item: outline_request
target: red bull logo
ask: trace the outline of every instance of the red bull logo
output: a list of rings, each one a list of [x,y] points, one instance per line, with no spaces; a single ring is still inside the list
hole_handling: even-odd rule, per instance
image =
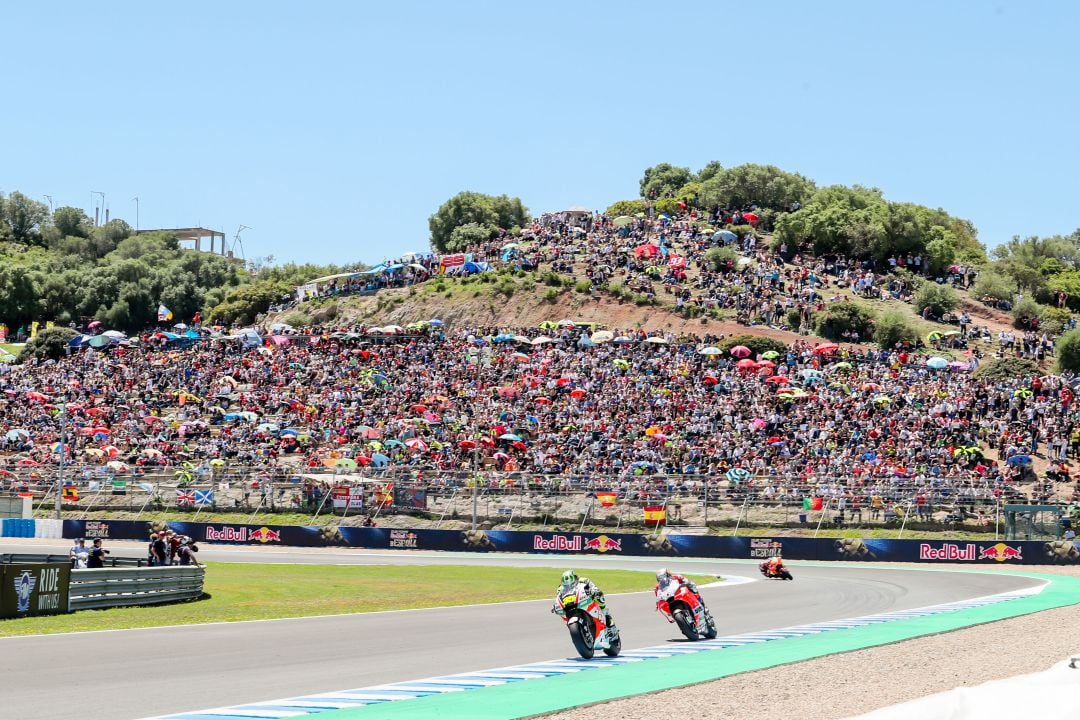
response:
[[[919,547],[919,560],[969,561],[976,560],[976,546],[972,542],[962,546],[954,543],[945,543],[940,547],[934,547],[928,543],[921,543]]]
[[[561,551],[578,551],[582,550],[582,536],[577,536],[569,537],[562,535],[554,535],[549,538],[545,538],[541,535],[534,535],[534,550]]]
[[[605,553],[609,551],[621,551],[621,541],[604,535],[600,535],[584,542],[583,549],[595,551],[601,553]]]
[[[205,539],[208,541],[231,542],[247,542],[248,538],[248,531],[246,527],[235,528],[228,526],[217,528],[208,525],[205,530]]]
[[[264,526],[250,532],[249,539],[253,541],[257,541],[264,544],[270,542],[280,542],[281,540],[280,532],[271,529]]]
[[[1015,548],[1003,543],[997,543],[987,547],[980,547],[980,551],[978,559],[992,559],[998,562],[1004,562],[1011,559],[1022,560],[1021,548]]]

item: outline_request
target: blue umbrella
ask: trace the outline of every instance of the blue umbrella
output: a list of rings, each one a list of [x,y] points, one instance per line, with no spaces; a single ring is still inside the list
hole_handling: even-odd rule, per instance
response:
[[[733,241],[737,239],[737,235],[730,231],[726,230],[722,230],[713,234],[712,239],[715,240],[726,240]]]
[[[371,456],[372,464],[377,467],[384,467],[389,464],[390,458],[382,453],[376,453]]]
[[[428,324],[434,326],[443,326],[444,322],[440,319],[435,318],[428,321]]]
[[[497,343],[510,342],[514,340],[514,336],[509,334],[497,334],[492,340]]]
[[[748,479],[750,476],[750,472],[743,468],[733,468],[726,473],[728,479],[733,482],[741,482]]]
[[[1012,465],[1026,465],[1032,463],[1032,458],[1028,455],[1015,455],[1007,459],[1007,464]]]
[[[948,363],[946,359],[941,357],[932,357],[927,360],[926,364],[928,368],[934,369],[938,370],[946,368]]]
[[[300,431],[294,428],[288,428],[281,430],[279,434],[283,436],[287,435],[292,436],[297,436],[301,434]]]

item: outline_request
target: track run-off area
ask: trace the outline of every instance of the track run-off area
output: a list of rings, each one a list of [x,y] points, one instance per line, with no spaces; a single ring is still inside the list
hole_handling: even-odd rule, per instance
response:
[[[754,561],[678,558],[488,554],[342,549],[240,548],[204,545],[201,561],[357,565],[474,565],[552,568],[552,597],[562,568],[653,570],[663,566],[681,572],[725,578],[701,590],[721,630],[717,641],[689,643],[655,611],[651,591],[609,595],[609,605],[622,632],[624,652],[619,660],[578,660],[563,624],[549,612],[551,597],[528,601],[272,620],[0,638],[0,705],[10,717],[130,720],[168,716],[186,720],[319,716],[320,720],[355,718],[514,718],[692,683],[837,652],[872,646],[1080,602],[1080,579],[1048,575],[902,568],[860,563],[794,563],[795,582],[760,581]],[[0,543],[0,552],[67,552],[66,542],[26,544]],[[115,554],[137,555],[141,544],[112,543]]]

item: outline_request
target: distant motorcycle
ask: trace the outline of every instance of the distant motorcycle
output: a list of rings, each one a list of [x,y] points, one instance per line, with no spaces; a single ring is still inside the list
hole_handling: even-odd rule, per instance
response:
[[[617,627],[605,625],[605,614],[597,599],[588,594],[583,583],[578,583],[575,587],[565,591],[561,591],[557,599],[557,605],[551,611],[563,618],[569,631],[573,644],[583,659],[593,659],[596,650],[601,650],[610,657],[616,657],[621,651],[621,639]]]
[[[759,567],[762,574],[768,579],[793,580],[793,576],[787,568],[786,566],[781,566],[778,571],[773,571],[767,563],[762,563]]]
[[[708,612],[700,595],[690,589],[689,585],[685,583],[670,582],[667,587],[657,590],[656,608],[671,622],[675,622],[687,640],[696,641],[702,636],[711,639],[717,637],[717,630],[714,619]]]

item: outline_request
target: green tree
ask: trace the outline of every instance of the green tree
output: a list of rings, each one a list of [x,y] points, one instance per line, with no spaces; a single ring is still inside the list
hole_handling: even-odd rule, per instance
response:
[[[24,244],[38,244],[41,237],[40,233],[41,227],[48,219],[48,207],[43,203],[32,199],[17,191],[4,198],[0,198],[0,235],[5,235],[13,241]]]
[[[689,168],[685,167],[674,166],[668,163],[661,163],[646,169],[639,183],[640,195],[645,198],[660,198],[676,191],[692,180],[693,176]]]
[[[971,289],[971,296],[981,301],[985,296],[1001,301],[1012,301],[1018,290],[1015,280],[1010,276],[1003,274],[992,267],[981,271],[978,275]]]
[[[776,237],[791,247],[797,247],[804,241],[811,241],[815,255],[836,254],[847,257],[867,257],[884,245],[885,231],[884,222],[887,205],[879,190],[857,186],[849,187],[835,185],[818,190],[798,212],[781,215],[776,222]]]
[[[90,219],[82,209],[66,206],[55,209],[52,218],[53,225],[62,237],[70,236],[84,238],[89,237],[92,227]]]
[[[876,314],[859,303],[850,301],[842,301],[828,305],[825,312],[817,314],[814,319],[816,331],[823,336],[834,340],[842,338],[844,333],[858,333],[860,339],[868,337],[873,327]]]
[[[724,170],[723,167],[719,161],[714,160],[709,162],[697,173],[696,178],[697,182],[703,183],[709,180]]]
[[[1069,371],[1075,373],[1080,371],[1080,328],[1069,331],[1062,335],[1056,344],[1057,364],[1059,371]]]
[[[527,210],[518,198],[511,198],[505,195],[496,197],[474,192],[467,191],[459,193],[443,203],[429,219],[430,240],[432,247],[441,252],[457,252],[464,248],[452,245],[452,236],[455,229],[467,224],[474,224],[487,228],[493,232],[498,228],[506,229],[527,224],[528,218]]]
[[[38,299],[38,288],[31,270],[26,267],[10,265],[0,266],[0,317],[10,325],[25,324],[31,320],[36,319],[39,308]]]
[[[613,219],[620,216],[628,216],[632,217],[645,211],[645,200],[621,200],[615,202],[606,209],[605,213],[608,217]]]
[[[917,342],[918,336],[915,328],[904,314],[894,311],[889,311],[881,315],[875,323],[873,333],[874,342],[883,349],[892,349],[905,342],[912,344]]]
[[[735,267],[738,259],[738,254],[733,247],[726,246],[709,248],[705,254],[705,258],[710,268],[714,271],[721,271],[727,268],[728,266]]]
[[[1015,327],[1022,329],[1029,329],[1032,325],[1032,321],[1041,318],[1042,306],[1030,298],[1025,298],[1013,307],[1012,311]]]
[[[19,356],[20,362],[30,359],[58,359],[65,356],[70,342],[78,334],[69,328],[57,326],[40,330],[35,338],[26,343]]]
[[[771,165],[745,164],[714,173],[710,178],[702,183],[700,203],[705,207],[744,207],[752,204],[779,211],[789,211],[795,202],[804,203],[810,199],[816,188],[812,181],[798,174],[787,172]]]
[[[949,286],[926,282],[914,294],[912,303],[917,313],[921,314],[926,310],[929,317],[939,319],[946,313],[950,312],[959,305],[959,300],[955,291]]]
[[[454,228],[452,233],[447,248],[449,252],[458,252],[487,241],[492,237],[492,229],[488,227],[475,223],[468,223]]]

